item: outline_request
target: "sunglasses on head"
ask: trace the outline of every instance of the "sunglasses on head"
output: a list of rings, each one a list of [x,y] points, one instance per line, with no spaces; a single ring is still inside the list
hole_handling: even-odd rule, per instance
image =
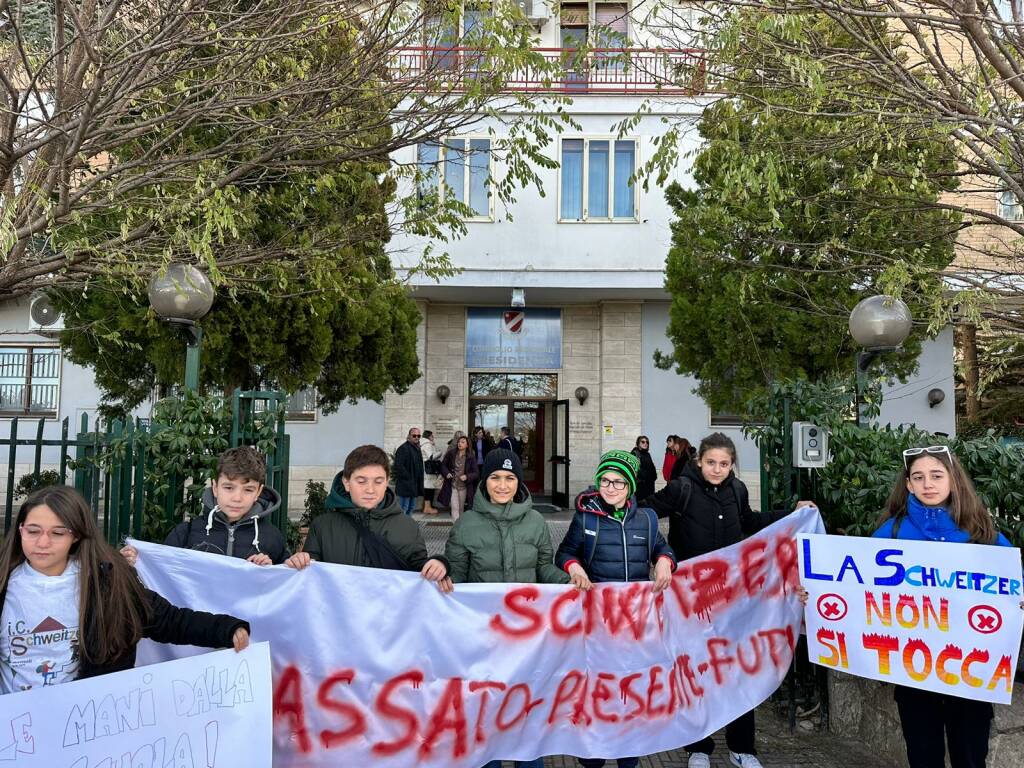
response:
[[[909,469],[909,459],[924,454],[945,454],[951,459],[952,455],[948,446],[944,445],[937,445],[933,446],[909,448],[903,451],[903,457],[905,469]]]

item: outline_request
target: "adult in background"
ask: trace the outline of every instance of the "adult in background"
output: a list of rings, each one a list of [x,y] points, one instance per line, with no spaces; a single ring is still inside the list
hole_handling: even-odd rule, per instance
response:
[[[486,457],[495,447],[493,440],[486,432],[482,426],[477,426],[474,430],[472,444],[473,453],[478,465],[482,466]]]
[[[498,448],[511,451],[519,457],[522,453],[522,447],[519,441],[511,435],[510,430],[507,426],[500,427],[500,439],[498,444]]]
[[[649,448],[650,444],[647,436],[642,435],[637,438],[632,454],[637,457],[640,463],[637,484],[637,497],[643,500],[654,493],[657,476],[657,469],[650,454]]]
[[[424,463],[419,443],[421,436],[421,432],[419,428],[414,427],[409,429],[406,441],[396,449],[394,459],[395,492],[401,509],[405,514],[411,516],[416,506],[417,497],[423,495],[424,487]]]
[[[441,463],[442,469],[443,484],[437,499],[438,506],[449,506],[453,522],[457,521],[467,503],[471,503],[474,497],[478,475],[478,466],[469,444],[469,438],[463,434],[457,440],[455,446],[446,453]]]
[[[675,440],[674,449],[676,457],[671,470],[669,482],[681,476],[685,468],[691,461],[696,454],[696,450],[686,438],[676,436]]]
[[[662,467],[662,474],[663,478],[666,482],[670,482],[672,478],[671,473],[676,460],[677,455],[675,451],[676,442],[680,437],[671,433],[666,439],[665,452]]]
[[[424,486],[423,493],[424,501],[423,512],[430,515],[437,514],[437,509],[432,506],[435,498],[436,490],[441,486],[441,462],[442,452],[436,447],[431,430],[423,430],[420,444],[420,449],[423,460],[424,472]]]

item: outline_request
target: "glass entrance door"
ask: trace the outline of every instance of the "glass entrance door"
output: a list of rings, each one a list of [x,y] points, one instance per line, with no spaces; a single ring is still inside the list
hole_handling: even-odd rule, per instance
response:
[[[533,400],[499,401],[488,401],[473,399],[471,403],[471,414],[470,435],[475,432],[476,427],[482,426],[496,444],[500,441],[500,429],[507,425],[522,448],[521,457],[525,484],[533,496],[543,494],[545,477],[545,402]]]
[[[569,507],[569,400],[559,400],[554,403],[552,431],[552,453],[550,460],[552,467],[551,487],[552,491],[552,503],[557,506],[565,508]]]
[[[533,496],[543,493],[545,461],[543,446],[544,440],[544,403],[533,401],[531,402],[517,402],[513,404],[512,433],[522,447],[521,457],[525,483]]]

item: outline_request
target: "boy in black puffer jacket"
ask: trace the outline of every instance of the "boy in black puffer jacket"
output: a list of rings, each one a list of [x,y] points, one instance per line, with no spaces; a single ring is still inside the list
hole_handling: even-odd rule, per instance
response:
[[[653,511],[638,506],[635,496],[640,465],[636,456],[626,451],[612,450],[602,456],[595,474],[595,487],[583,492],[576,498],[576,513],[555,557],[555,563],[569,574],[572,584],[582,590],[589,590],[594,582],[649,581],[652,564],[655,571],[653,591],[657,594],[669,586],[677,559],[658,530],[658,520]],[[576,758],[582,768],[601,768],[606,762],[600,758]],[[637,768],[640,757],[619,757],[618,768]]]
[[[203,498],[203,514],[176,526],[164,541],[165,545],[210,552],[245,559],[257,565],[282,564],[290,555],[285,539],[268,518],[280,507],[280,494],[262,484],[266,473],[265,459],[254,447],[242,446],[225,451],[219,458],[216,478],[211,487],[205,490]],[[127,546],[120,551],[133,566],[137,556],[135,548]]]

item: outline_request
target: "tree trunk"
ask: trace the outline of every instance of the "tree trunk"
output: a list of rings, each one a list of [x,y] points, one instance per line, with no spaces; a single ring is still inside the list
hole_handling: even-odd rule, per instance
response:
[[[979,417],[979,400],[978,396],[979,380],[977,341],[977,326],[969,322],[961,326],[961,347],[963,358],[965,389],[965,418],[968,423],[976,423]]]

